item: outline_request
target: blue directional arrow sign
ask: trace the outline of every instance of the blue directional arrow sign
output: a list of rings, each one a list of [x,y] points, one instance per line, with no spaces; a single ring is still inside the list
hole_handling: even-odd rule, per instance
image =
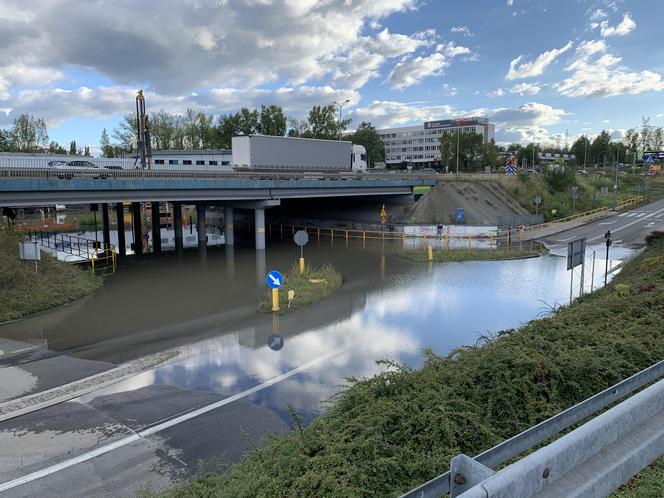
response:
[[[271,271],[266,275],[265,279],[268,286],[273,289],[277,289],[281,287],[283,283],[283,277],[281,273],[277,271]]]

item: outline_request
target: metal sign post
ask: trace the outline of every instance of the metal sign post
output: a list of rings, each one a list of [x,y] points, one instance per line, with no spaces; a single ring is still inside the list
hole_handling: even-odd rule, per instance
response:
[[[567,265],[567,270],[571,270],[570,291],[570,304],[573,299],[573,282],[574,268],[579,265],[584,265],[585,260],[586,238],[585,237],[568,242]],[[583,275],[582,277],[582,286],[583,284]]]
[[[539,207],[542,201],[542,197],[540,195],[536,195],[534,199],[534,203],[536,206],[536,215],[538,215],[538,213]]]
[[[300,248],[301,253],[299,263],[300,273],[304,274],[305,264],[303,253],[303,248],[308,242],[308,236],[307,232],[303,230],[298,230],[294,235],[294,241]]]
[[[607,282],[608,273],[609,253],[609,249],[612,244],[612,242],[611,233],[609,229],[604,235],[606,243],[606,253],[605,270],[604,283],[606,286]]]

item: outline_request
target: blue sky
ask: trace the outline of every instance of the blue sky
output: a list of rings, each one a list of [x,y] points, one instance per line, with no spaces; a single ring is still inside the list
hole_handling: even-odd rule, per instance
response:
[[[102,128],[113,129],[122,115],[133,111],[135,90],[144,88],[148,111],[182,112],[190,106],[216,115],[262,104],[280,104],[289,116],[303,118],[311,106],[349,99],[343,113],[357,125],[364,119],[379,127],[398,126],[464,115],[486,115],[497,125],[496,138],[500,142],[536,140],[541,143],[564,145],[566,132],[570,142],[581,133],[593,135],[607,128],[617,140],[625,129],[639,126],[642,116],[651,116],[651,124],[664,125],[664,44],[658,41],[664,12],[664,1],[568,0],[553,1],[497,0],[438,1],[434,0],[230,0],[96,1],[93,9],[89,3],[71,0],[4,0],[0,8],[0,124],[5,127],[22,111],[47,119],[50,138],[66,145],[72,139],[95,148]]]

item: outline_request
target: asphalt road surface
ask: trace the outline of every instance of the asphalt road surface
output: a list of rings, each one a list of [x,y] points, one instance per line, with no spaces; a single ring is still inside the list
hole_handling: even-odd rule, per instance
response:
[[[549,236],[543,239],[547,246],[553,249],[562,246],[566,247],[568,242],[581,237],[586,237],[588,245],[604,245],[604,236],[607,231],[611,231],[611,235],[615,245],[620,245],[629,249],[637,249],[645,245],[645,239],[648,234],[654,231],[664,231],[664,199],[655,202],[640,206],[628,211],[617,213],[605,218],[562,232]]]

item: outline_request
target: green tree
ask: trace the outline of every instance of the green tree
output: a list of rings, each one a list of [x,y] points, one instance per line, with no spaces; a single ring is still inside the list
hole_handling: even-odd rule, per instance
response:
[[[532,166],[539,163],[539,153],[542,152],[541,148],[537,145],[532,142],[525,146],[526,147],[521,147],[517,153],[517,159],[519,164],[523,164],[526,163]]]
[[[299,120],[295,118],[288,118],[288,131],[287,135],[290,137],[302,137],[306,134],[310,134],[308,120]]]
[[[260,112],[259,132],[264,135],[279,136],[285,136],[287,124],[287,119],[281,107],[276,105],[270,105],[268,106],[262,105]]]
[[[591,159],[589,155],[591,152],[590,141],[585,134],[575,140],[571,147],[571,153],[575,155],[577,165],[581,165],[588,164]]]
[[[100,145],[101,153],[102,157],[108,158],[113,157],[113,151],[108,134],[106,128],[103,128],[100,139]]]
[[[549,190],[552,194],[558,192],[567,192],[576,182],[576,174],[574,168],[562,165],[550,165],[543,169],[543,176],[544,180],[547,185]]]
[[[332,140],[336,140],[340,138],[342,133],[352,121],[351,119],[346,119],[340,122],[336,118],[336,110],[335,106],[330,104],[326,106],[314,106],[310,111],[308,117],[308,130],[301,135],[306,138],[312,138]]]
[[[451,132],[441,134],[440,143],[441,158],[450,171],[455,171],[457,167],[457,143],[458,145],[459,171],[467,171],[471,169],[476,161],[482,159],[483,147],[483,135],[472,132]]]
[[[71,155],[75,155],[77,154],[77,150],[76,141],[74,140],[73,139],[70,143],[69,154]]]
[[[638,147],[639,139],[639,133],[633,128],[629,128],[631,129],[626,130],[625,134],[623,138],[623,143],[629,152],[633,153],[637,151]]]
[[[88,145],[87,144],[84,148],[84,152],[83,155],[88,157],[91,156],[90,151],[90,149]]]
[[[136,117],[132,114],[127,114],[113,131],[113,138],[118,142],[116,150],[122,153],[133,153],[136,142]]]
[[[649,124],[650,118],[645,118],[645,116],[642,120],[641,129],[639,139],[639,144],[642,150],[646,151],[652,148],[652,133],[651,128]]]
[[[11,149],[20,152],[31,152],[47,148],[48,144],[48,134],[44,119],[36,118],[27,114],[22,114],[14,120],[10,133],[11,143]]]
[[[7,152],[12,150],[12,143],[11,134],[10,130],[0,129],[0,151]]]
[[[49,144],[48,151],[51,154],[66,154],[67,152],[61,145],[54,141],[53,141]]]
[[[202,111],[197,114],[197,128],[199,147],[207,149],[212,147],[214,133],[214,129],[213,125],[214,117],[212,114],[208,114]]]
[[[240,118],[239,114],[228,114],[219,116],[214,132],[214,148],[227,149],[231,148],[232,137],[239,134],[240,128]]]
[[[364,146],[367,152],[368,161],[368,165],[372,165],[378,162],[384,161],[385,156],[384,145],[374,126],[372,126],[370,122],[362,122],[355,132],[345,138],[355,144]]]
[[[499,147],[495,144],[495,140],[493,138],[487,143],[482,145],[482,151],[483,161],[485,166],[496,166],[499,162]]]
[[[656,127],[653,131],[652,136],[652,144],[653,150],[660,151],[664,145],[664,128],[660,127]]]
[[[610,134],[604,130],[593,140],[591,147],[592,157],[594,162],[605,166],[610,164],[612,155],[612,148]]]
[[[242,135],[246,135],[257,134],[259,131],[259,114],[257,108],[251,111],[247,108],[242,108],[239,113],[237,120],[239,127],[237,131]]]

